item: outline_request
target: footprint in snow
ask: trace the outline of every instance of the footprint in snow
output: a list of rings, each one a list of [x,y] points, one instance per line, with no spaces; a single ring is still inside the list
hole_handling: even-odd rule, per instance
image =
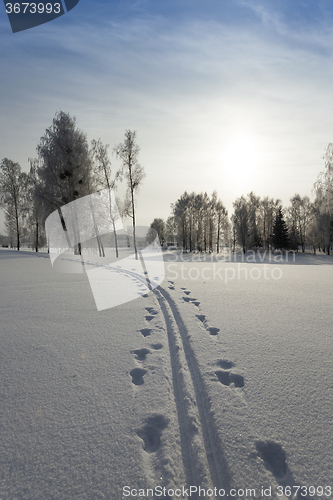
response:
[[[151,352],[149,349],[145,348],[140,348],[142,349],[137,349],[132,351],[132,352],[136,357],[139,361],[144,361],[149,353]]]
[[[147,372],[148,371],[141,368],[136,368],[132,370],[131,370],[130,374],[132,378],[132,383],[135,385],[142,385],[144,382],[143,377]]]
[[[230,386],[230,384],[234,384],[234,387],[240,388],[244,387],[244,378],[242,375],[223,370],[219,370],[215,372],[215,373],[220,383],[226,386]]]
[[[164,347],[162,343],[154,343],[156,344],[151,344],[151,347],[156,350],[159,350],[163,348]]]
[[[147,315],[149,316],[145,316],[145,318],[149,323],[153,318],[154,320],[154,316],[153,316]]]
[[[203,325],[208,333],[213,336],[215,336],[219,333],[220,329],[216,327],[212,327],[208,326],[207,320],[205,315],[196,315],[196,316]]]
[[[185,294],[188,295],[192,292],[189,291],[184,291]]]
[[[182,297],[185,302],[192,302],[192,303],[197,300],[194,298],[186,297]]]
[[[147,307],[145,308],[149,314],[153,315],[157,315],[158,314],[158,310],[157,312],[153,307]]]
[[[286,476],[287,472],[286,455],[285,451],[280,444],[273,441],[256,441],[256,447],[258,454],[263,461],[266,469],[273,473],[273,474],[277,479],[281,479]]]
[[[160,438],[161,438],[162,431],[166,428],[169,422],[167,418],[163,415],[154,415],[147,418],[144,426],[136,431],[138,436],[143,440],[144,444],[143,449],[148,453],[153,453],[157,451],[160,446],[161,442]]]
[[[216,364],[222,368],[227,370],[230,369],[236,365],[231,361],[225,359],[221,359],[217,361]]]
[[[151,334],[152,330],[153,329],[146,328],[142,328],[144,329],[139,330],[141,334],[145,337],[149,336]]]
[[[220,330],[219,328],[215,327],[208,327],[207,330],[209,333],[209,334],[214,336],[218,334]]]

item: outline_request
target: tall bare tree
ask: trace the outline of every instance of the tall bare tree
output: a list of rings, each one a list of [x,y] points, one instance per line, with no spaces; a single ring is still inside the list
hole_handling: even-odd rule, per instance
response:
[[[234,211],[232,218],[233,225],[235,230],[235,234],[238,242],[242,247],[244,255],[250,242],[250,226],[249,207],[247,201],[243,195],[233,203]]]
[[[290,222],[290,233],[295,234],[297,238],[296,243],[296,248],[300,244],[302,248],[302,252],[305,252],[305,246],[307,242],[307,238],[309,225],[314,216],[314,207],[310,200],[308,196],[301,197],[299,194],[295,194],[290,200],[291,201],[291,205],[288,210]]]
[[[325,161],[325,170],[319,174],[317,181],[314,186],[316,197],[315,203],[316,209],[317,225],[319,233],[322,238],[328,255],[330,252],[333,240],[333,145],[331,142],[327,147],[324,157]]]
[[[108,155],[108,149],[109,145],[104,145],[99,138],[98,140],[93,140],[91,144],[91,151],[93,163],[94,180],[97,189],[103,188],[108,190],[108,197],[109,211],[115,242],[116,258],[118,258],[118,242],[116,228],[116,221],[119,213],[113,199],[112,192],[116,187],[116,180],[120,177],[120,173],[118,170],[112,178],[111,166],[111,162]]]
[[[16,240],[16,247],[19,252],[20,249],[24,218],[27,212],[27,206],[25,192],[27,181],[27,174],[21,171],[20,165],[5,157],[0,164],[0,201],[5,210],[5,216],[6,226],[9,232],[10,238]]]
[[[140,149],[136,142],[136,132],[134,131],[126,130],[124,142],[119,144],[114,148],[116,155],[121,161],[120,178],[123,174],[127,182],[127,191],[126,196],[127,202],[125,206],[127,205],[127,215],[132,218],[134,247],[135,253],[135,258],[138,259],[137,245],[136,240],[135,226],[136,222],[135,203],[135,195],[141,183],[145,176],[144,168],[139,164],[138,157]]]

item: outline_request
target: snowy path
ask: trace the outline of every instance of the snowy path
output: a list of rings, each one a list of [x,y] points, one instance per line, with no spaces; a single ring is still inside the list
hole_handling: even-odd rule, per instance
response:
[[[219,488],[228,487],[228,480],[226,476],[226,465],[223,459],[223,451],[218,445],[218,437],[213,422],[211,421],[205,389],[199,369],[188,339],[188,332],[174,302],[167,291],[160,287],[155,292],[165,319],[169,342],[169,346],[173,377],[174,394],[177,407],[179,424],[182,440],[182,454],[187,480],[186,485],[199,485],[207,489],[215,486]]]

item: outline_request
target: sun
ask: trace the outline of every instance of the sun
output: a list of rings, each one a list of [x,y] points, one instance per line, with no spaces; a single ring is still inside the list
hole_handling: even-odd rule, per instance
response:
[[[260,151],[257,140],[249,135],[239,133],[232,136],[227,141],[224,153],[223,164],[229,182],[235,183],[240,187],[250,187],[251,181],[255,181],[258,175],[258,168],[260,160]]]

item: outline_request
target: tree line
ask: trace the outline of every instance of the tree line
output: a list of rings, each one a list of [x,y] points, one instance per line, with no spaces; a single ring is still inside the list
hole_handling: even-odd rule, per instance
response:
[[[306,247],[311,247],[315,254],[317,249],[330,254],[333,242],[333,144],[329,143],[324,156],[325,162],[325,169],[319,175],[314,185],[315,201],[311,202],[308,196],[302,196],[295,194],[290,200],[290,204],[287,208],[282,206],[281,200],[267,197],[261,198],[252,192],[247,195],[236,199],[233,203],[233,214],[229,217],[228,212],[218,196],[216,191],[210,196],[205,193],[196,194],[184,192],[176,202],[171,205],[172,214],[165,221],[157,217],[150,226],[158,232],[162,244],[172,245],[191,251],[220,252],[222,247],[226,246],[234,250],[240,247],[244,253],[251,248],[290,250],[297,251],[300,247],[304,253]]]
[[[118,257],[117,237],[115,229],[115,213],[111,200],[111,190],[116,190],[118,182],[126,181],[127,190],[123,200],[117,199],[117,206],[121,216],[132,218],[135,251],[137,255],[135,235],[135,195],[145,175],[144,168],[139,164],[138,157],[140,149],[136,141],[136,131],[126,130],[124,140],[112,149],[122,165],[116,172],[112,171],[108,151],[109,145],[104,145],[100,139],[88,143],[87,137],[76,125],[76,120],[67,113],[60,111],[55,116],[50,127],[46,129],[37,146],[37,158],[29,159],[30,169],[28,173],[22,171],[19,164],[8,158],[2,160],[0,166],[0,203],[5,212],[5,222],[11,246],[20,250],[22,240],[28,240],[36,251],[47,243],[44,226],[46,218],[54,211],[58,211],[65,234],[67,230],[61,211],[62,206],[82,197],[105,189],[109,191],[111,230],[114,234],[116,251]],[[100,255],[104,255],[102,240],[97,236],[98,247]],[[76,246],[76,253],[81,253],[81,243]]]
[[[86,135],[76,127],[76,119],[61,110],[55,116],[50,127],[46,129],[37,146],[37,158],[29,159],[30,172],[23,172],[19,164],[7,158],[2,159],[0,166],[0,203],[5,211],[5,221],[11,245],[19,250],[23,240],[29,241],[36,251],[46,244],[44,225],[47,217],[54,211],[58,211],[65,233],[67,229],[61,213],[62,206],[87,195],[106,189],[110,194],[110,232],[114,234],[116,253],[118,257],[115,213],[111,201],[111,190],[115,190],[119,182],[126,181],[127,191],[123,200],[117,199],[120,216],[129,216],[132,220],[135,251],[137,255],[135,233],[135,195],[146,174],[138,159],[140,149],[136,141],[136,132],[126,130],[124,140],[112,149],[122,164],[117,171],[112,171],[108,151],[109,145],[104,145],[99,138],[89,144]],[[308,196],[293,195],[289,207],[283,207],[280,200],[267,197],[261,198],[252,192],[235,200],[231,217],[215,190],[210,197],[207,193],[184,192],[176,202],[171,205],[171,214],[166,221],[155,218],[150,227],[158,232],[161,244],[174,245],[190,251],[209,252],[220,252],[224,246],[235,249],[239,247],[245,252],[250,248],[303,250],[308,246],[315,252],[320,249],[330,254],[333,241],[333,146],[331,142],[324,153],[325,166],[314,185],[315,200],[311,202]],[[102,239],[97,236],[99,255],[104,255]],[[81,248],[79,243],[75,251],[80,254]]]

